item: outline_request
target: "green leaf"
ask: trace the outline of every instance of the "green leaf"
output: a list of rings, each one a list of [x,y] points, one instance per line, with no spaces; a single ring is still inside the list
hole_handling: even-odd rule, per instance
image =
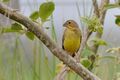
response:
[[[36,11],[34,12],[30,15],[31,20],[32,19],[33,20],[37,20],[39,17],[39,13],[40,12]]]
[[[52,14],[55,8],[55,4],[52,2],[44,2],[46,3],[42,3],[40,6],[39,11],[39,15],[42,20],[42,21],[46,21],[48,17]]]
[[[11,33],[15,32],[19,32],[19,30],[14,30],[10,28],[2,28],[1,31],[1,33],[8,33],[13,32]]]
[[[120,7],[120,5],[116,4],[110,4],[103,6],[106,8],[104,9],[109,9],[116,8]]]
[[[50,27],[45,27],[45,29],[50,29]]]
[[[83,66],[87,68],[91,65],[91,61],[90,61],[86,58],[82,58],[81,61],[80,61]]]
[[[30,40],[34,40],[34,34],[33,33],[28,31],[27,33],[26,31],[26,35]]]
[[[81,20],[85,23],[88,28],[90,32],[98,32],[102,34],[103,32],[103,28],[98,18],[94,16],[95,17],[88,18],[90,17],[82,17]]]
[[[119,26],[120,26],[120,15],[116,15],[115,23]]]
[[[101,45],[106,46],[107,44],[104,40],[97,38],[95,38],[91,40],[95,45]]]
[[[9,2],[11,0],[2,0],[2,2]]]
[[[11,27],[12,30],[23,30],[22,26],[21,25],[17,23],[13,23]]]

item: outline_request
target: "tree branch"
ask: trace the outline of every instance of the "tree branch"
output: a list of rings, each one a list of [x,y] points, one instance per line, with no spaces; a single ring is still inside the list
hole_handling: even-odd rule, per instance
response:
[[[64,66],[54,79],[55,80],[65,80],[65,77],[70,69],[68,69],[68,68],[65,64]]]
[[[76,60],[69,55],[67,53],[57,46],[57,44],[53,42],[43,30],[41,26],[39,26],[39,25],[28,18],[17,12],[16,12],[12,9],[6,6],[2,3],[0,1],[0,13],[4,15],[5,16],[9,17],[9,18],[18,22],[25,26],[28,30],[35,34],[45,45],[52,53],[67,65],[72,69],[85,80],[100,80],[100,79],[88,70],[82,65],[80,63],[76,63]]]
[[[94,8],[94,12],[97,17],[100,17],[100,14],[98,5],[97,0],[92,0],[92,1]]]
[[[107,11],[108,10],[104,9],[104,6],[108,4],[109,4],[109,0],[101,0],[101,3],[99,8],[98,5],[97,0],[92,0],[92,1],[94,8],[94,13],[99,19],[101,24],[104,25],[105,16]],[[93,44],[91,48],[94,53],[97,54],[97,53],[99,46],[100,45],[97,45]],[[97,31],[95,37],[97,38],[101,38],[102,36],[102,34],[98,32]],[[92,62],[92,63],[89,70],[92,70],[93,68],[94,62],[95,64],[95,58]]]
[[[108,10],[104,9],[104,6],[108,4],[109,4],[109,0],[101,0],[101,3],[100,8],[98,7],[97,0],[92,0],[94,7],[94,13],[99,19],[101,24],[104,25],[105,16],[107,11]],[[97,53],[99,46],[94,44],[91,48],[94,53]],[[97,32],[95,36],[98,38],[101,38],[102,36],[102,34]]]

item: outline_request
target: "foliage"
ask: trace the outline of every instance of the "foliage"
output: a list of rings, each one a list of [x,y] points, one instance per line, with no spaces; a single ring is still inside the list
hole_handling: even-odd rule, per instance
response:
[[[42,22],[45,22],[49,16],[53,13],[55,6],[53,2],[45,2],[41,4],[39,10],[40,11],[34,11],[30,16],[30,18],[34,21],[35,21],[40,18],[41,18]],[[22,32],[22,34],[25,34],[30,40],[34,40],[34,34],[30,32],[25,29],[23,29],[21,24],[17,23],[13,23],[11,26],[11,28],[4,28],[0,29],[3,30],[0,32],[4,33],[13,32],[18,32],[18,33]],[[53,25],[52,29],[53,31],[54,27]],[[48,29],[47,27],[46,29]],[[54,32],[53,34],[55,34]]]
[[[115,3],[108,4],[104,6],[106,8],[104,9],[108,9],[119,8],[120,6],[120,0],[115,0]]]
[[[82,58],[81,60],[81,64],[87,68],[89,68],[91,64],[90,60],[89,60],[86,58]]]
[[[11,26],[4,28],[5,27],[0,28],[2,34],[3,33],[8,33],[17,32],[22,34],[22,32],[24,32],[23,26],[21,24],[17,23],[13,23],[12,25],[11,23]]]
[[[87,26],[90,32],[96,32],[103,33],[103,28],[98,18],[94,16],[95,17],[88,18],[90,17],[81,17],[81,19]]]
[[[119,26],[120,26],[120,15],[116,15],[115,23]]]
[[[106,46],[107,44],[104,40],[96,38],[92,39],[91,42],[92,42],[96,45],[101,45]]]
[[[118,4],[109,4],[104,7],[107,9],[117,8],[120,7],[120,5]]]
[[[11,29],[14,30],[23,30],[22,26],[18,23],[14,23],[11,25]]]
[[[34,11],[30,16],[30,17],[33,21],[38,19],[39,17],[39,12],[38,11]]]
[[[26,35],[30,40],[34,40],[34,34],[32,32],[28,31],[27,30]]]
[[[52,15],[53,12],[55,8],[55,4],[52,2],[45,2],[41,4],[39,8],[39,11],[34,11],[30,16],[30,17],[32,20],[36,20],[40,18],[41,18],[42,23],[43,22],[47,21],[47,20],[50,15]]]
[[[5,2],[9,2],[11,0],[0,0],[0,1]]]
[[[54,6],[55,6],[53,2],[44,2],[46,3],[42,3],[40,6],[39,11],[39,15],[42,20],[42,21],[46,21],[48,17],[52,14],[55,8]]]
[[[31,40],[34,40],[34,34],[33,33],[28,31],[24,28],[23,27],[21,24],[17,23],[13,23],[10,27],[11,28],[7,27],[9,28],[1,28],[1,33],[10,33],[15,32],[21,34],[21,35],[24,34]]]

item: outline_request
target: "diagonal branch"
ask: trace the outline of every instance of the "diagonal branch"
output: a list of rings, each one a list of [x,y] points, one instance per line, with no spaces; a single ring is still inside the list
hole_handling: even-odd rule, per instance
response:
[[[54,55],[57,57],[62,61],[68,66],[72,69],[85,80],[100,80],[97,76],[92,73],[79,63],[76,63],[76,60],[69,55],[67,53],[57,46],[57,44],[52,41],[47,34],[43,31],[42,27],[37,24],[28,18],[17,12],[16,12],[12,9],[6,6],[2,3],[0,1],[0,13],[7,17],[9,16],[9,18],[18,22],[25,26],[28,30],[34,33],[39,39],[40,40],[44,43],[44,44],[53,54]]]

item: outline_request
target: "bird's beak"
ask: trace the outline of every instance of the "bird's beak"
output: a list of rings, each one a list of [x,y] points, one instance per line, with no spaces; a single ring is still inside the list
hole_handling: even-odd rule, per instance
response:
[[[66,27],[66,23],[65,24],[64,22],[63,27]]]

